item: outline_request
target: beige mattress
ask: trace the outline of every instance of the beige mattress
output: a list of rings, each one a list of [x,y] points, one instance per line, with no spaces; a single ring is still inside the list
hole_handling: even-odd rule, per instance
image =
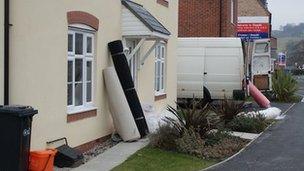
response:
[[[113,120],[114,126],[117,132],[121,137],[124,141],[131,141],[135,140],[140,139],[140,135],[129,106],[121,85],[118,77],[114,67],[109,67],[105,69],[104,68],[103,72],[107,93],[107,97],[109,104],[110,109]]]

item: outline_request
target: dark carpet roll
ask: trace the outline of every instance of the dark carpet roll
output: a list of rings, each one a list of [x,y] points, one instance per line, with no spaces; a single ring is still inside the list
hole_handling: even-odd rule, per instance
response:
[[[130,107],[130,109],[135,120],[135,122],[142,137],[146,136],[149,132],[148,128],[144,114],[144,113],[140,104],[140,102],[137,93],[135,89],[128,89],[130,90],[126,90],[125,93],[126,98]]]
[[[108,43],[108,45],[110,52],[112,55],[115,54],[122,53],[123,51],[123,45],[121,41],[122,40],[118,40]]]
[[[135,87],[130,70],[128,64],[127,60],[124,54],[120,54],[118,55],[112,56],[113,62],[115,66],[115,69],[119,78],[120,81],[123,89],[130,89]]]
[[[132,77],[125,54],[123,52],[123,46],[121,41],[117,40],[109,43],[108,46],[111,53],[115,69],[125,94],[127,101],[138,129],[141,136],[142,137],[146,136],[149,132],[145,117],[136,91]]]

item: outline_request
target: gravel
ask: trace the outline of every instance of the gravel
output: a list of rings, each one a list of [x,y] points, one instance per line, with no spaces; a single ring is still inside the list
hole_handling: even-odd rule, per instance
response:
[[[108,149],[116,145],[117,144],[119,143],[117,142],[112,141],[112,139],[110,139],[106,141],[100,144],[99,144],[92,149],[88,151],[83,154],[84,156],[84,161],[85,163],[92,159],[98,155],[104,152]]]

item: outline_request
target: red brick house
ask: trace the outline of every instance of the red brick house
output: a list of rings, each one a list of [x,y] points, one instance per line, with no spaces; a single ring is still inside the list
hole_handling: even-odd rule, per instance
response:
[[[179,37],[236,37],[237,14],[238,14],[237,10],[237,6],[238,0],[179,0]]]

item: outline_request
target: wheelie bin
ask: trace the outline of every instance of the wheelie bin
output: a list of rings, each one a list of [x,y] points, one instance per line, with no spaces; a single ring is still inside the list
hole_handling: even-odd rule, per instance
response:
[[[33,116],[39,112],[31,107],[27,106],[0,106],[0,146],[2,154],[0,156],[0,171],[28,171],[29,163],[30,142],[31,138],[31,125]]]

